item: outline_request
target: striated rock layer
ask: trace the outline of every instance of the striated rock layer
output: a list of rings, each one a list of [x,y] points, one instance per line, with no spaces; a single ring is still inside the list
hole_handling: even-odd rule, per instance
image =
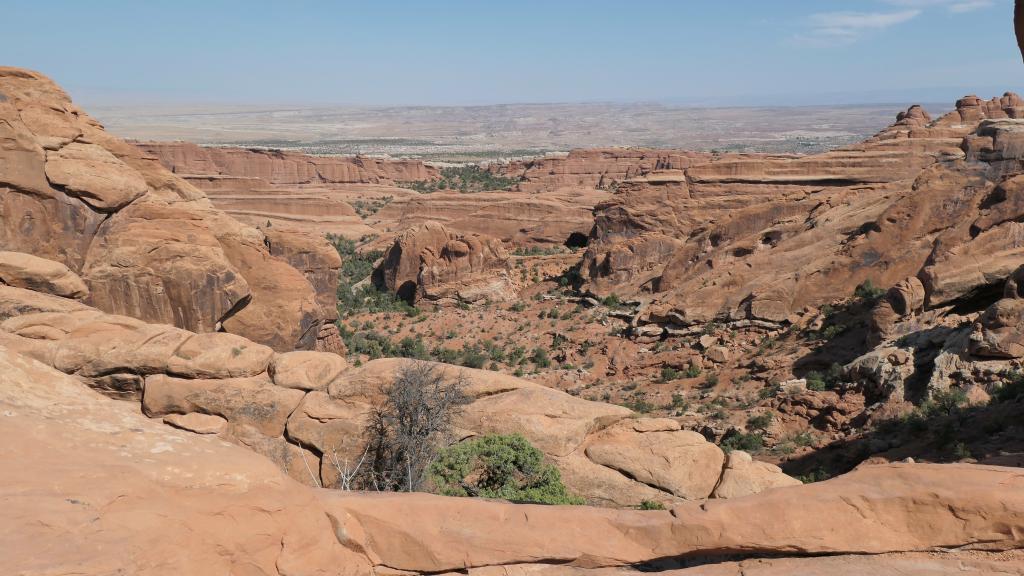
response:
[[[321,325],[337,316],[333,306],[324,306],[334,287],[329,280],[317,279],[315,286],[286,261],[271,254],[264,234],[231,218],[213,207],[201,191],[166,171],[155,159],[105,132],[99,124],[75,106],[61,89],[39,73],[13,68],[0,68],[0,247],[54,261],[80,277],[87,289],[75,288],[89,304],[106,311],[201,332],[222,330],[245,335],[280,350],[315,347]]]
[[[311,184],[342,183],[391,184],[401,181],[430,180],[438,177],[439,171],[416,160],[388,160],[370,157],[316,156],[270,149],[227,147],[204,147],[186,142],[138,142],[138,146],[155,157],[175,173],[186,176],[231,176],[260,179],[265,184]]]

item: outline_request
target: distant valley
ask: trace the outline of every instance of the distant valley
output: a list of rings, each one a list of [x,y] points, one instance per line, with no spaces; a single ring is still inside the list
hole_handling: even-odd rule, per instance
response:
[[[699,108],[648,103],[520,104],[458,107],[324,107],[302,108],[239,106],[170,106],[94,107],[95,114],[108,130],[119,136],[139,140],[184,140],[201,144],[272,148],[319,155],[377,155],[440,162],[475,162],[527,158],[574,149],[615,146],[663,148],[730,152],[815,153],[858,142],[887,126],[895,114],[911,103],[834,106]],[[922,105],[935,117],[951,109],[948,103]]]

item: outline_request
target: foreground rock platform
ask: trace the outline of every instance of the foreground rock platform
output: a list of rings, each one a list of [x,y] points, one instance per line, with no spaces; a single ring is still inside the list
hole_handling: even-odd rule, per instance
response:
[[[1018,573],[1024,536],[1024,476],[1018,470],[991,466],[902,464],[866,466],[844,476],[818,484],[777,489],[741,499],[682,504],[667,511],[633,511],[579,507],[526,505],[418,494],[365,494],[308,488],[292,481],[263,457],[215,438],[173,429],[140,415],[130,404],[103,398],[73,378],[0,346],[0,431],[6,440],[0,447],[0,500],[5,516],[0,528],[0,570],[7,574],[33,575],[69,573],[305,575],[469,572],[473,574],[627,573],[643,566],[677,567],[677,574],[849,574],[855,570],[939,574],[974,568],[978,573]],[[684,570],[698,559],[702,566]]]

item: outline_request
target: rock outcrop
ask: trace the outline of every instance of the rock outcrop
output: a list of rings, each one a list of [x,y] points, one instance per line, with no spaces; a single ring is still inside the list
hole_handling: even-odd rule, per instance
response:
[[[63,264],[24,253],[0,251],[0,283],[64,297],[80,299],[89,295],[88,288],[82,279]]]
[[[373,280],[378,286],[412,303],[424,300],[436,303],[445,303],[512,300],[516,294],[516,285],[511,276],[511,267],[508,255],[501,241],[481,234],[465,234],[454,232],[437,222],[428,222],[420,226],[407,230],[396,238],[373,273]]]
[[[802,157],[746,155],[694,160],[687,166],[654,170],[621,183],[613,199],[599,205],[582,270],[588,281],[586,288],[599,295],[640,296],[646,303],[638,320],[677,328],[719,320],[751,320],[785,324],[805,310],[848,296],[865,280],[885,289],[909,278],[917,278],[922,288],[912,287],[913,304],[934,308],[964,302],[995,286],[1024,261],[1014,176],[1022,171],[1021,120],[1024,104],[1014,93],[986,101],[973,96],[958,100],[956,110],[932,121],[919,106],[900,114],[897,122],[864,143],[821,154]]]
[[[1,564],[6,572],[31,576],[71,570],[83,573],[292,575],[397,573],[542,574],[608,574],[655,566],[679,574],[865,573],[899,569],[908,573],[951,574],[973,569],[985,573],[1020,574],[1024,514],[1020,476],[1014,469],[968,465],[870,465],[828,482],[773,490],[743,499],[678,504],[669,511],[631,511],[578,507],[523,505],[420,494],[369,494],[311,489],[298,485],[256,454],[205,435],[176,429],[142,417],[128,404],[104,399],[67,376],[0,345],[0,431],[8,441],[0,446],[0,494],[5,521],[0,530]],[[700,558],[699,567],[687,568],[692,558]]]
[[[264,184],[285,185],[353,183],[372,184],[392,184],[396,182],[435,179],[440,171],[417,160],[393,160],[362,156],[316,156],[273,149],[226,147],[204,147],[186,142],[140,142],[136,145],[155,157],[170,170],[186,178],[205,176],[225,176],[258,179]]]
[[[594,187],[602,181],[598,171],[607,170],[608,160],[598,160],[598,165],[589,164],[599,156],[587,153],[585,187],[566,187],[553,180],[538,177],[535,184],[526,183],[524,190],[463,193],[445,190],[423,195],[394,185],[401,182],[435,180],[440,171],[415,161],[311,156],[287,152],[216,147],[207,148],[185,143],[142,142],[139,147],[188,182],[203,190],[217,207],[241,221],[262,227],[269,222],[274,228],[338,234],[353,239],[377,235],[389,238],[403,230],[435,220],[458,232],[487,234],[517,246],[584,241],[593,224],[592,208],[610,194]],[[620,168],[611,171],[607,181],[634,172],[633,163],[644,167],[658,164],[643,155],[621,150]],[[492,168],[516,179],[525,168],[515,163]],[[542,168],[528,170],[531,175],[540,175]]]
[[[83,280],[86,287],[52,286],[57,292],[66,291],[105,311],[200,332],[224,330],[241,334],[281,350],[315,347],[322,323],[334,318],[333,306],[324,312],[325,297],[318,305],[317,295],[334,294],[331,282],[317,278],[315,289],[304,275],[267,250],[265,234],[239,223],[215,209],[199,190],[171,174],[141,150],[105,133],[100,125],[74,105],[64,92],[41,74],[14,68],[0,68],[0,244],[6,250],[26,253],[54,262],[47,271],[37,270],[35,274],[64,275],[62,282],[76,282],[54,266],[63,266]]]
[[[623,182],[646,175],[652,172],[666,170],[681,170],[690,166],[706,162],[713,157],[711,153],[637,148],[572,149],[568,154],[543,157],[536,159],[492,165],[489,169],[502,175],[515,178],[518,182],[516,189],[529,192],[543,192],[564,189],[596,188],[612,190]]]

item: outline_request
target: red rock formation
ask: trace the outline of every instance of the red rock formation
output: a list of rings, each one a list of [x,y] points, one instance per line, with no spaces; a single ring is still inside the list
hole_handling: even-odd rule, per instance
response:
[[[1017,117],[1023,112],[1019,96],[1009,94],[987,101],[969,97],[959,100],[956,110],[932,122],[919,106],[900,114],[897,123],[862,144],[808,157],[734,156],[691,165],[678,172],[656,172],[623,183],[613,199],[596,207],[595,226],[583,265],[591,290],[599,294],[649,294],[644,318],[683,325],[723,318],[785,322],[803,309],[850,295],[866,279],[883,288],[911,276],[921,276],[928,306],[939,306],[964,298],[992,282],[998,282],[1024,260],[1024,244],[1018,241],[1012,192],[991,193],[1007,176],[1024,171]]]
[[[8,286],[0,286],[0,350],[8,349],[43,362],[116,399],[140,401],[145,415],[164,419],[174,427],[215,435],[263,454],[299,482],[330,487],[338,485],[338,462],[357,460],[364,449],[367,418],[385,386],[408,361],[403,359],[380,359],[352,369],[336,354],[308,351],[279,353],[234,334],[216,333],[197,334],[169,326],[103,313],[76,301]],[[462,434],[517,433],[524,435],[559,467],[569,488],[592,502],[622,506],[652,500],[668,504],[688,499],[716,497],[733,497],[797,483],[772,465],[729,466],[723,481],[723,451],[694,432],[682,430],[675,420],[637,419],[624,407],[583,400],[537,384],[488,371],[437,365],[444,378],[464,377],[470,402],[458,415],[456,425]]]
[[[440,171],[415,160],[393,160],[361,156],[350,157],[330,156],[316,156],[270,149],[250,149],[231,147],[202,147],[188,142],[139,142],[138,146],[153,156],[174,173],[188,177],[201,176],[241,176],[260,179],[265,184],[283,185],[349,183],[392,184],[399,181],[431,180],[437,177]]]
[[[708,161],[713,155],[706,153],[685,151],[632,148],[609,148],[605,149],[585,149],[573,150],[565,156],[552,156],[506,164],[497,164],[490,167],[492,171],[520,180],[515,189],[528,192],[551,191],[566,188],[574,189],[585,188],[602,188],[611,189],[615,184],[659,170],[677,170]]]
[[[510,266],[507,254],[500,240],[478,234],[462,234],[453,232],[437,222],[428,222],[418,227],[407,230],[397,237],[374,272],[374,281],[387,290],[410,302],[425,300],[436,302],[475,302],[480,300],[503,301],[512,299],[515,294],[515,285],[509,273]]]
[[[672,574],[716,574],[858,574],[896,570],[907,573],[954,574],[973,568],[986,573],[1019,574],[1024,516],[1020,478],[1014,469],[971,465],[870,465],[828,482],[779,489],[736,500],[684,503],[666,511],[613,510],[582,507],[525,505],[423,494],[375,494],[312,490],[296,484],[254,453],[201,434],[174,429],[145,418],[129,405],[107,400],[81,387],[77,381],[0,346],[0,432],[8,441],[0,445],[0,494],[6,496],[0,546],[4,571],[31,576],[71,571],[83,573],[322,575],[396,572],[489,574],[516,571],[541,574],[606,574],[650,562],[701,557],[705,565]],[[734,565],[738,555],[749,559]]]
[[[64,265],[81,276],[90,290],[86,301],[104,310],[199,331],[224,329],[246,335],[282,350],[314,347],[323,319],[333,318],[333,311],[325,314],[316,301],[316,291],[300,273],[267,250],[263,234],[228,217],[212,207],[202,192],[166,171],[152,157],[104,132],[101,126],[74,105],[63,91],[42,75],[14,68],[0,68],[0,245],[9,250],[29,253]],[[320,286],[322,293],[333,292],[330,286]]]

